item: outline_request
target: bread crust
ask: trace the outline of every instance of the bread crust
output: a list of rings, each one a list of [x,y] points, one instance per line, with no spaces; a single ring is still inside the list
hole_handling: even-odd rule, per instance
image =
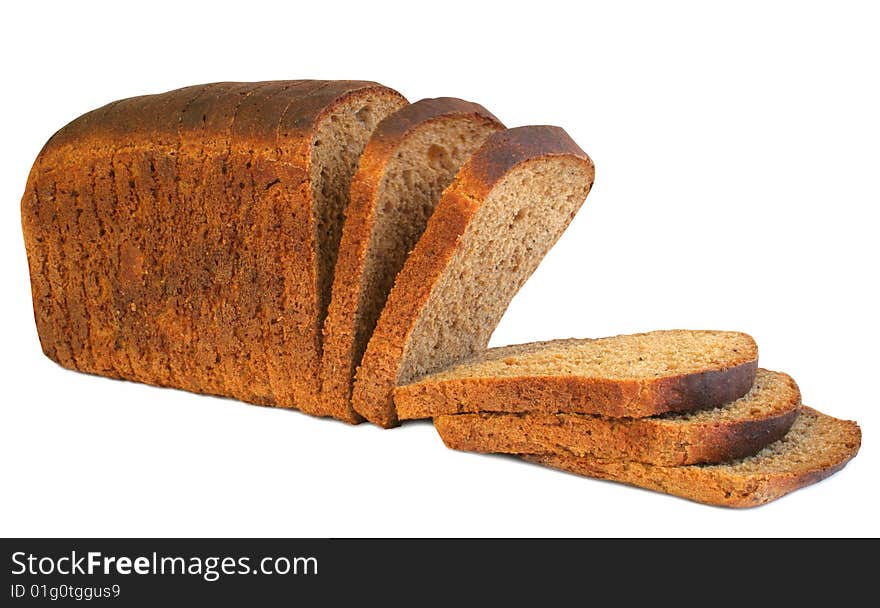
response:
[[[729,464],[672,466],[668,467],[625,461],[611,461],[555,455],[523,456],[527,461],[583,476],[620,482],[681,497],[705,504],[737,508],[753,507],[768,503],[796,490],[825,479],[843,468],[858,452],[861,442],[861,431],[855,422],[839,420],[803,405],[799,418],[811,419],[830,430],[828,439],[809,434],[806,439],[818,453],[810,456],[806,462],[801,459],[784,467],[768,467],[742,472],[736,469],[736,461]],[[798,420],[792,430],[797,429]]]
[[[322,364],[322,394],[326,409],[336,417],[351,423],[359,423],[364,419],[352,408],[350,402],[354,371],[361,358],[355,344],[360,307],[360,300],[364,287],[364,268],[375,219],[377,202],[388,163],[393,160],[395,153],[411,134],[432,123],[466,118],[502,129],[500,121],[481,105],[455,98],[424,99],[404,107],[381,122],[373,133],[360,159],[358,169],[352,181],[350,204],[346,212],[332,290],[332,297],[325,322]]]
[[[357,412],[371,422],[385,428],[397,426],[398,420],[393,401],[393,393],[405,348],[419,314],[455,253],[457,243],[493,187],[512,169],[523,163],[556,156],[565,156],[587,164],[592,169],[593,163],[583,150],[558,126],[532,126],[512,129],[492,135],[461,169],[453,182],[444,193],[422,236],[397,278],[357,372],[352,395],[352,405]]]
[[[310,176],[312,136],[324,116],[345,101],[374,95],[404,105],[402,95],[367,81],[275,81],[256,83],[216,83],[117,101],[82,116],[52,135],[32,167],[21,208],[38,332],[45,355],[67,368],[97,374],[235,398],[254,403],[297,408],[324,416],[319,399],[320,326]]]
[[[700,417],[678,420],[666,417],[618,418],[578,414],[464,414],[440,416],[434,419],[435,427],[448,448],[466,451],[528,454],[555,454],[613,460],[629,460],[664,466],[723,462],[752,455],[767,445],[783,437],[796,419],[800,404],[800,391],[789,375],[762,370],[761,377],[774,382],[774,392],[752,393],[742,399],[774,399],[772,405],[762,402],[764,410],[743,412],[739,417],[712,418]]]

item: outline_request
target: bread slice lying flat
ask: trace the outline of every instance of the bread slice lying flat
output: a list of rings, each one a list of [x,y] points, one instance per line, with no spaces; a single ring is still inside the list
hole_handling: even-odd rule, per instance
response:
[[[399,93],[372,82],[299,80],[246,83],[216,83],[117,101],[83,116],[58,131],[44,146],[32,168],[21,208],[37,327],[45,354],[66,368],[147,383],[233,397],[248,402],[297,408],[324,416],[319,397],[321,334],[344,210],[358,158],[376,124],[407,103]]]
[[[590,477],[621,482],[685,498],[705,504],[732,507],[751,507],[767,503],[793,491],[819,481],[842,469],[858,452],[861,442],[861,431],[855,422],[837,419],[807,407],[803,408],[788,433],[753,456],[723,464],[665,467],[627,461],[608,461],[559,455],[523,456],[527,461]]]
[[[614,417],[641,417],[672,411],[684,411],[718,406],[740,398],[750,390],[756,374],[758,354],[757,346],[750,336],[739,332],[696,330],[667,330],[597,339],[570,339],[531,343],[490,349],[436,373],[395,389],[394,398],[400,419],[428,418],[446,414],[491,412],[572,413],[599,414]]]
[[[322,394],[326,409],[336,417],[353,423],[362,420],[350,406],[353,377],[395,278],[421,235],[444,189],[450,184],[459,168],[489,135],[505,127],[482,106],[455,98],[422,99],[403,108],[383,120],[374,131],[361,156],[351,189],[351,201],[346,211],[330,304],[324,326],[322,369]]]
[[[605,460],[631,460],[665,466],[723,462],[752,455],[767,445],[783,437],[796,419],[800,403],[800,393],[794,380],[786,374],[760,369],[751,390],[740,399],[717,408],[686,413],[674,413],[642,418],[611,418],[588,414],[494,413],[447,415],[434,418],[434,424],[447,447],[465,451],[523,454],[554,454],[595,458]]]
[[[594,172],[593,163],[560,127],[531,126],[507,130],[491,135],[462,167],[451,185],[445,190],[423,234],[397,278],[358,369],[352,397],[353,408],[371,422],[387,427],[398,423],[392,397],[394,387],[440,369],[483,349],[510,301],[562,233],[583,202],[592,184]]]

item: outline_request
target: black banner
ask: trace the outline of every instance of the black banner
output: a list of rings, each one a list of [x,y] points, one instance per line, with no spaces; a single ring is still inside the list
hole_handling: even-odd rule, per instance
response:
[[[400,601],[408,590],[425,599],[469,605],[479,599],[497,602],[503,599],[557,601],[614,587],[620,600],[648,593],[654,599],[694,589],[693,585],[763,589],[763,598],[775,590],[790,600],[793,580],[831,586],[833,580],[848,581],[835,591],[837,599],[854,590],[852,583],[867,579],[872,559],[860,560],[859,555],[872,554],[876,541],[756,540],[494,539],[7,539],[0,542],[3,554],[3,606],[38,606],[70,603],[131,606],[192,601],[266,605],[307,601],[315,605],[335,605],[357,597]]]

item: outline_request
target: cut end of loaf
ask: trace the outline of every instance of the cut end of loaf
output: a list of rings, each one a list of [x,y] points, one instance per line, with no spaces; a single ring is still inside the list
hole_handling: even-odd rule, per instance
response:
[[[311,142],[312,192],[314,203],[314,224],[317,253],[319,261],[318,288],[320,304],[319,323],[323,323],[327,309],[342,230],[345,211],[349,204],[351,181],[357,169],[359,159],[371,135],[382,120],[407,104],[406,99],[382,88],[383,95],[373,92],[348,95],[322,116]]]

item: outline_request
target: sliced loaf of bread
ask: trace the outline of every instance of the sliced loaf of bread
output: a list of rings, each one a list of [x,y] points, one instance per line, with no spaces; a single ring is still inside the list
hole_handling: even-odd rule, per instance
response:
[[[723,462],[752,455],[767,445],[783,437],[796,419],[800,403],[800,393],[794,380],[786,374],[759,369],[752,389],[740,399],[716,408],[683,413],[673,413],[641,418],[611,418],[589,414],[496,413],[445,415],[434,419],[435,426],[447,447],[464,451],[522,454],[554,454],[610,460],[630,460],[665,466]]]
[[[560,236],[582,204],[593,182],[594,164],[561,128],[533,125],[492,134],[459,171],[451,185],[444,192],[424,232],[397,277],[356,374],[351,404],[357,412],[372,422],[386,427],[398,424],[393,402],[393,389],[483,349],[511,299]]]
[[[460,167],[489,135],[505,127],[482,106],[455,98],[422,99],[401,109],[380,122],[364,149],[351,185],[351,201],[346,210],[330,303],[324,326],[322,369],[322,395],[326,409],[336,417],[353,423],[362,420],[350,406],[353,377],[395,278],[421,235],[443,191],[451,182]]]
[[[326,416],[318,397],[322,326],[350,182],[360,153],[377,123],[407,103],[399,93],[375,83],[354,81],[284,81],[252,83],[217,83],[118,101],[80,117],[56,133],[46,144],[33,165],[21,207],[38,332],[45,354],[67,368],[148,383],[228,396],[250,402],[296,408]]]
[[[807,407],[803,407],[788,433],[781,439],[767,446],[755,455],[726,463],[667,467],[628,461],[604,461],[596,459],[557,455],[535,455],[522,457],[528,461],[584,476],[620,482],[685,498],[705,504],[730,507],[751,507],[767,503],[793,491],[824,479],[843,468],[858,452],[861,442],[861,431],[855,422],[837,419]]]
[[[447,414],[493,412],[567,413],[598,414],[614,417],[638,417],[719,406],[742,397],[750,390],[756,375],[758,355],[757,345],[751,337],[740,332],[697,330],[667,330],[597,339],[567,339],[523,344],[489,349],[444,370],[396,388],[394,397],[399,419],[427,418]]]

